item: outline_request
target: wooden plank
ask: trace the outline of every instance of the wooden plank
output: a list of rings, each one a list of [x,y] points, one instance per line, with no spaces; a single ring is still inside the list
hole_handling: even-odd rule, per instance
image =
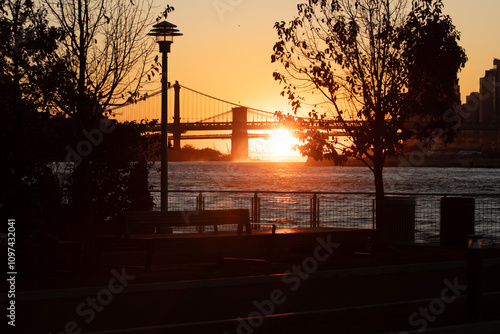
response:
[[[163,212],[159,211],[145,212],[132,211],[123,213],[122,218],[122,224],[121,233],[127,237],[134,235],[157,234],[160,227],[162,229],[170,227],[199,226],[208,226],[213,225],[217,233],[217,225],[227,225],[231,224],[238,225],[237,232],[242,233],[244,227],[247,234],[251,234],[250,218],[248,209],[231,209],[229,210],[213,210],[191,211],[171,211]]]

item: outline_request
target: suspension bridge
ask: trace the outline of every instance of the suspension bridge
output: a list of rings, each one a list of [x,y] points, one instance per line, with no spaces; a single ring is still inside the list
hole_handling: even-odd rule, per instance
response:
[[[181,146],[181,140],[204,139],[231,139],[231,155],[233,160],[246,160],[248,156],[248,138],[268,138],[270,133],[248,133],[252,130],[269,130],[286,128],[275,116],[276,113],[244,106],[214,97],[181,85],[177,82],[168,88],[168,121],[169,141],[173,140],[173,149],[178,150]],[[112,113],[118,122],[127,122],[147,120],[159,120],[161,116],[161,89],[132,102],[113,108]],[[342,125],[331,123],[329,136],[339,136],[344,134],[340,130]],[[153,132],[160,131],[160,124],[158,124],[149,130]]]
[[[168,88],[168,120],[173,120],[168,123],[169,141],[173,141],[173,149],[178,150],[181,146],[181,140],[204,139],[231,139],[231,155],[233,160],[246,160],[248,156],[248,138],[270,138],[270,133],[251,133],[247,131],[282,129],[286,126],[275,117],[275,113],[245,106],[208,95],[190,88],[182,86],[177,82]],[[119,122],[126,122],[161,119],[161,89],[148,95],[112,109],[112,113]],[[477,141],[484,130],[495,134],[496,141],[500,140],[499,122],[460,122],[459,127],[460,141]],[[316,123],[307,121],[307,128],[318,128],[325,138],[331,137],[346,136],[345,127],[355,127],[360,125],[360,121],[348,121],[344,123],[333,120],[329,120]],[[152,132],[160,131],[160,123],[148,130]],[[412,127],[412,121],[407,126]]]

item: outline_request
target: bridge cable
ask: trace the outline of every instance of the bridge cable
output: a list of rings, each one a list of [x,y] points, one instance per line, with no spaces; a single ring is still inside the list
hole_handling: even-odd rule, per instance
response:
[[[263,110],[245,106],[237,103],[235,103],[225,100],[215,97],[209,95],[195,90],[181,85],[181,87],[186,89],[190,91],[204,96],[218,101],[239,107],[242,107],[255,111],[272,115],[273,115],[276,113]]]

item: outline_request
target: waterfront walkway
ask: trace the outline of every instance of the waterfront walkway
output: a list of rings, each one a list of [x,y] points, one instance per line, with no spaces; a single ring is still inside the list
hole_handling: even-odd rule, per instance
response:
[[[148,267],[157,268],[168,265],[216,262],[226,258],[239,259],[248,259],[278,262],[286,262],[301,257],[309,251],[314,251],[318,244],[331,243],[337,245],[335,251],[341,253],[348,253],[359,252],[368,253],[372,251],[372,245],[376,235],[376,230],[366,229],[315,227],[316,228],[304,228],[267,230],[253,230],[251,234],[238,233],[234,231],[225,231],[211,232],[135,235],[128,238],[118,238],[111,236],[98,238],[98,244],[103,253],[102,262],[108,265],[143,266],[148,262]]]
[[[406,246],[381,251],[374,255],[340,255],[333,252],[328,258],[326,252],[307,252],[287,263],[257,264],[226,262],[202,266],[173,267],[148,273],[139,268],[108,268],[97,274],[82,274],[77,277],[45,278],[43,282],[23,281],[23,291],[18,294],[19,306],[19,328],[24,332],[60,332],[70,322],[86,333],[271,333],[388,333],[421,329],[424,324],[430,328],[461,325],[466,322],[465,303],[465,266],[466,250],[441,248],[436,246]],[[484,274],[484,296],[485,306],[484,321],[500,321],[500,249],[485,249]],[[107,300],[110,279],[121,273],[127,286]],[[87,305],[88,299],[101,300],[100,311],[92,313]],[[418,314],[421,308],[434,311],[427,320]],[[446,303],[438,303],[446,287]],[[481,330],[476,333],[497,333],[492,331]],[[498,323],[488,325],[498,329]],[[115,280],[114,290],[120,288]],[[452,330],[453,333],[471,333]],[[416,312],[413,321],[408,320]]]

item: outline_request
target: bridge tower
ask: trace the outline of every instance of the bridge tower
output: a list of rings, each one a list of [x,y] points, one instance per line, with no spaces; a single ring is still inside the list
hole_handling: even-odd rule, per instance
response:
[[[248,159],[248,144],[247,121],[247,107],[236,107],[232,108],[233,120],[232,125],[231,148],[231,159],[234,161],[243,161]]]
[[[173,141],[173,147],[174,151],[179,151],[181,148],[180,139],[181,141],[181,135],[182,131],[180,129],[179,131],[180,123],[180,95],[180,85],[178,81],[176,81],[173,87],[174,87],[174,107],[173,126],[171,126],[171,131],[173,135],[174,140]]]

